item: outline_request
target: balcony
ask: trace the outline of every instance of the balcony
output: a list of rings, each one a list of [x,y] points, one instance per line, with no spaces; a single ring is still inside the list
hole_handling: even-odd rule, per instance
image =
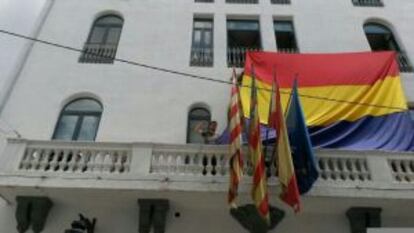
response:
[[[191,49],[190,64],[192,66],[209,67],[213,66],[213,50],[210,48],[193,48]]]
[[[168,184],[169,189],[180,191],[216,191],[225,192],[228,187],[228,146],[198,145],[177,145],[134,143],[73,142],[49,141],[36,141],[20,139],[9,139],[6,147],[0,159],[0,188],[26,185],[30,187],[40,182],[44,187],[75,188],[87,187],[93,189],[130,189],[141,190],[156,189],[162,184]],[[397,196],[403,198],[414,199],[413,191],[414,179],[414,153],[390,153],[375,151],[362,152],[358,151],[316,150],[320,175],[315,187],[310,194],[314,196],[373,197],[392,197]],[[252,168],[246,163],[245,175],[242,184],[242,192],[248,192],[251,179]],[[278,186],[274,164],[268,168],[269,186]]]
[[[80,64],[81,63],[95,63],[112,64],[114,61],[117,50],[117,45],[99,44],[85,44],[83,51],[79,59]]]
[[[356,6],[360,6],[377,7],[383,7],[384,5],[382,1],[380,0],[352,0],[353,4]]]
[[[227,61],[228,67],[244,67],[246,52],[251,51],[261,51],[261,48],[255,47],[229,47],[227,50]]]

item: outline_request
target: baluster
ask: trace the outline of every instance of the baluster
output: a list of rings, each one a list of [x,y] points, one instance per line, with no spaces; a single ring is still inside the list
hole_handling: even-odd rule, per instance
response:
[[[68,161],[67,163],[68,169],[66,169],[70,172],[73,172],[77,170],[77,165],[79,158],[80,160],[80,155],[78,155],[82,152],[79,150],[74,150],[72,151],[72,155],[69,159],[68,157]]]
[[[39,161],[38,170],[40,170],[45,171],[47,166],[48,166],[49,158],[49,154],[50,156],[51,150],[49,149],[45,149],[41,157],[40,159],[39,157]]]
[[[54,172],[56,168],[58,165],[58,157],[60,152],[61,151],[57,149],[53,149],[52,154],[52,156],[50,158],[49,167],[48,171],[53,172]]]
[[[27,148],[24,155],[22,160],[21,161],[20,165],[20,169],[24,169],[29,170],[30,168],[30,162],[32,158],[32,154],[34,153],[34,149],[30,148]]]
[[[185,169],[185,165],[183,159],[183,154],[178,154],[176,155],[176,159],[175,163],[177,168],[177,173],[181,175],[186,173],[184,171]]]
[[[194,175],[198,175],[201,176],[203,172],[203,168],[201,155],[200,155],[196,153],[192,159],[191,162],[192,160],[193,165],[193,169]]]
[[[104,151],[98,151],[94,159],[93,172],[101,172],[104,164],[104,160],[106,152]]]

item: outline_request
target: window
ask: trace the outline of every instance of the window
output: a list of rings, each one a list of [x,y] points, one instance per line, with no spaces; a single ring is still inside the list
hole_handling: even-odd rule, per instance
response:
[[[231,3],[246,4],[257,4],[258,2],[258,0],[226,0],[226,3]]]
[[[271,3],[274,4],[290,4],[291,3],[290,0],[271,0]]]
[[[352,0],[353,4],[356,6],[366,6],[379,7],[384,6],[381,0]]]
[[[213,66],[213,19],[199,19],[195,18],[193,25],[193,33],[191,53],[190,64],[192,66]]]
[[[396,51],[398,54],[398,60],[401,72],[412,72],[412,67],[406,54],[400,48],[391,30],[385,26],[381,24],[375,23],[366,23],[364,26],[364,30],[372,51],[382,51],[387,50]]]
[[[209,124],[211,120],[211,116],[209,111],[207,109],[198,107],[196,108],[191,109],[188,115],[187,136],[187,143],[199,143],[204,144],[206,141],[204,137],[202,136],[202,132],[206,131]]]
[[[95,21],[90,32],[88,39],[84,46],[83,52],[78,62],[85,63],[113,63],[116,54],[119,41],[123,25],[123,20],[121,17],[114,15],[107,15],[99,18]]]
[[[298,52],[294,29],[292,21],[285,20],[281,21],[282,20],[278,20],[274,21],[274,28],[277,47],[278,51],[283,52],[290,53],[294,53]]]
[[[74,100],[65,106],[61,113],[54,132],[53,139],[60,140],[73,140],[94,141],[96,136],[102,112],[102,105],[94,99],[86,98]]]
[[[261,50],[261,42],[259,24],[258,20],[227,20],[227,62],[229,67],[235,66],[236,67],[243,67],[245,60],[245,55],[247,51],[257,51]]]

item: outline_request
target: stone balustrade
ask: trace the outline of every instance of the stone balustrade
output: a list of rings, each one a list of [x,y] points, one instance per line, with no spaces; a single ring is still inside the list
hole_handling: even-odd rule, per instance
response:
[[[21,139],[9,139],[3,153],[0,158],[0,175],[34,177],[98,177],[102,180],[156,180],[192,181],[196,183],[201,180],[221,183],[226,186],[228,182],[228,146],[202,145],[180,145],[137,143],[74,142],[52,141],[37,141]],[[414,153],[392,153],[377,151],[360,151],[326,150],[319,149],[315,151],[317,158],[317,164],[320,175],[317,185],[324,187],[352,187],[360,189],[362,187],[394,189],[413,189],[414,181]],[[276,165],[267,163],[268,175],[271,186],[277,184]],[[252,167],[247,158],[244,158],[244,178],[247,183],[251,182]]]

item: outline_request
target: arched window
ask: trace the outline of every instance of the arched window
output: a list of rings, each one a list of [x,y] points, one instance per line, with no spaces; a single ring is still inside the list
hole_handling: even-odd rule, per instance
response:
[[[53,136],[53,139],[62,140],[82,140],[91,141],[95,140],[100,120],[102,113],[102,105],[97,101],[93,99],[87,98],[81,98],[83,99],[78,99],[71,102],[64,107],[57,122]]]
[[[398,59],[401,71],[406,72],[412,72],[412,67],[405,53],[401,49],[391,30],[387,27],[381,24],[377,23],[365,23],[364,26],[364,31],[366,35],[372,51],[394,51],[398,52]]]
[[[85,63],[113,63],[116,53],[122,29],[123,25],[123,20],[121,17],[114,15],[106,15],[96,19],[92,27],[87,41],[84,47],[83,52],[79,60],[80,62]]]
[[[209,111],[205,108],[197,107],[192,109],[191,109],[188,115],[187,136],[187,143],[205,143],[205,139],[202,135],[202,132],[206,131],[209,124],[211,120],[211,115]]]

